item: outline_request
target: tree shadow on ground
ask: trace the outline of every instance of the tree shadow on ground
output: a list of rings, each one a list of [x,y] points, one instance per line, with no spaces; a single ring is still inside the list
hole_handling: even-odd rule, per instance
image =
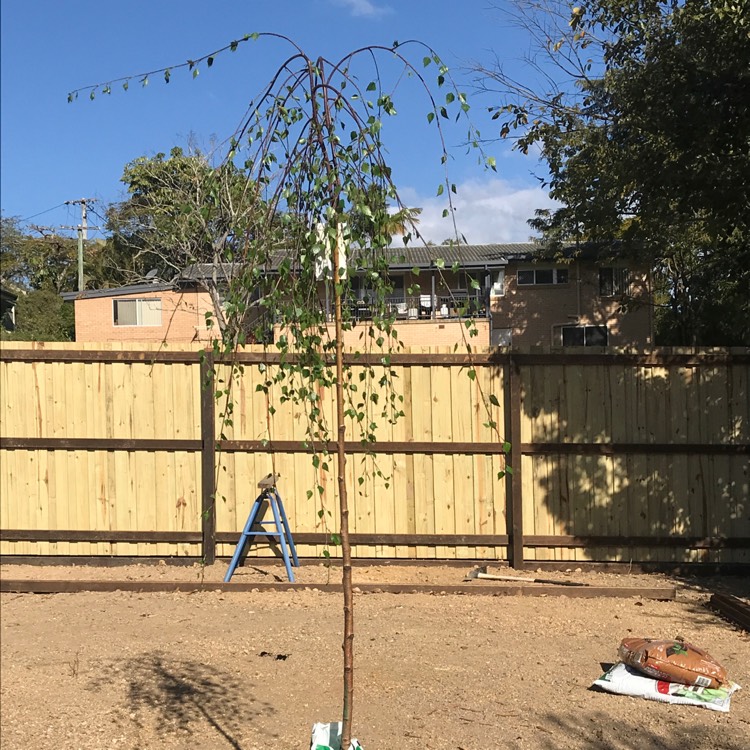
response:
[[[697,748],[720,748],[724,750],[745,750],[747,743],[746,731],[721,720],[715,722],[706,709],[693,709],[683,706],[664,706],[658,717],[652,716],[653,723],[648,721],[649,711],[644,711],[639,719],[637,710],[633,719],[616,718],[602,712],[587,714],[585,719],[572,712],[563,714],[549,713],[540,715],[536,722],[538,731],[534,746],[542,750],[559,750],[561,737],[566,737],[565,746],[579,750],[677,750],[690,747]],[[621,696],[611,696],[616,700]]]
[[[175,658],[158,652],[152,652],[112,664],[102,670],[104,676],[91,682],[90,689],[98,689],[110,684],[113,671],[125,676],[128,706],[132,718],[143,725],[146,714],[153,720],[155,731],[163,737],[179,733],[189,736],[196,733],[198,725],[205,722],[217,733],[215,748],[227,745],[235,750],[243,750],[239,739],[258,717],[273,714],[275,709],[269,704],[252,696],[252,685],[227,672],[200,662]]]

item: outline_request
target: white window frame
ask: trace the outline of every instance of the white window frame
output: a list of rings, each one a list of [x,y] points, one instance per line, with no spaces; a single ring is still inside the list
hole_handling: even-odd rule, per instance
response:
[[[160,328],[162,325],[162,298],[120,298],[113,300],[112,312],[113,318],[113,326],[118,328],[123,327],[155,327]],[[118,303],[124,302],[128,303],[132,302],[135,303],[136,313],[136,323],[118,323],[117,307]],[[159,323],[143,323],[143,307],[144,303],[154,304],[158,302],[159,308]]]
[[[518,269],[516,273],[516,280],[517,286],[545,286],[549,287],[569,283],[569,270],[567,267],[561,268],[543,268],[534,268]],[[552,270],[553,278],[553,282],[541,282],[537,281],[537,272],[548,272]],[[534,282],[521,282],[519,272],[534,272]],[[564,274],[564,279],[560,278],[561,273]]]

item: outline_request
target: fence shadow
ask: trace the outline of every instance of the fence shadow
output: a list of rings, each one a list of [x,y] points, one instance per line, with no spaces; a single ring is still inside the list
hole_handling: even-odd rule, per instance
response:
[[[534,479],[525,491],[534,491],[534,504],[541,504],[550,518],[529,534],[635,538],[656,537],[714,538],[743,535],[748,509],[747,487],[749,479],[746,455],[720,450],[746,441],[748,426],[741,406],[747,402],[746,382],[728,366],[636,366],[614,363],[601,367],[579,363],[528,368],[523,378],[523,418],[529,426],[531,443],[562,444],[615,444],[611,454],[593,449],[576,454],[563,451],[532,455]],[[620,547],[584,547],[587,558],[601,561],[666,562],[737,562],[748,559],[741,551],[716,548],[688,551],[688,547],[655,545],[649,547],[624,544]],[[709,445],[710,451],[693,450],[690,444]]]
[[[136,722],[143,724],[147,717],[153,720],[156,732],[163,738],[178,733],[189,736],[196,733],[198,725],[205,722],[216,732],[214,748],[228,747],[234,750],[248,750],[240,742],[241,737],[258,717],[271,715],[276,711],[270,704],[253,696],[253,685],[221,669],[196,661],[179,659],[157,652],[151,652],[114,664],[103,670],[103,674],[111,674],[112,667],[117,666],[120,674],[126,675],[128,709]],[[109,677],[100,677],[89,684],[92,690],[110,683]]]

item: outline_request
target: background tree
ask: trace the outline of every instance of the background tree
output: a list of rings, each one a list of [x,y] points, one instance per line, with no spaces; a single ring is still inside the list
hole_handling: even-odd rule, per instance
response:
[[[550,172],[545,184],[562,207],[539,213],[532,224],[552,247],[584,240],[598,242],[651,263],[663,302],[657,318],[659,343],[729,345],[750,343],[750,180],[750,4],[745,0],[729,3],[696,0],[630,1],[594,0],[573,8],[556,0],[529,2],[515,2],[514,18],[533,38],[536,52],[528,61],[539,77],[530,83],[517,82],[498,65],[477,68],[481,87],[504,97],[495,111],[503,137],[514,138],[516,147],[525,153],[537,149]]]
[[[77,290],[77,240],[58,235],[50,230],[37,228],[31,233],[23,229],[16,217],[2,217],[0,236],[0,281],[19,292],[16,310],[17,326],[12,333],[3,330],[2,336],[7,339],[45,341],[72,340],[74,336],[74,318],[72,305],[64,303],[59,296],[61,292]],[[87,287],[94,288],[108,285],[109,267],[107,245],[100,241],[89,241],[85,249],[84,277]]]
[[[246,237],[253,235],[264,211],[257,186],[248,180],[231,159],[213,167],[206,155],[195,149],[187,153],[175,146],[168,156],[161,152],[152,157],[140,157],[126,165],[121,179],[126,185],[130,197],[125,201],[111,206],[107,215],[107,228],[112,234],[113,253],[123,272],[133,280],[140,279],[154,269],[161,279],[170,280],[194,264],[213,264],[214,270],[210,277],[200,279],[212,297],[215,318],[223,334],[226,327],[226,318],[222,302],[223,290],[230,282],[235,254]]]
[[[18,295],[15,316],[17,324],[12,332],[0,327],[0,339],[16,341],[73,341],[75,324],[73,304],[65,303],[58,293],[47,289],[40,289]]]
[[[33,235],[23,231],[16,217],[3,217],[0,271],[0,278],[24,290],[47,289],[58,292],[74,290],[77,279],[77,245],[75,240],[55,234],[49,230],[38,229]]]

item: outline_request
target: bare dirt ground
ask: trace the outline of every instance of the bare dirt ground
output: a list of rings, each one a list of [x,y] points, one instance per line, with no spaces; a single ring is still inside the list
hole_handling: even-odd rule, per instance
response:
[[[355,598],[356,659],[355,733],[367,750],[543,748],[680,749],[684,747],[735,750],[750,748],[750,637],[704,607],[711,590],[750,596],[750,582],[738,578],[679,580],[668,577],[577,572],[545,572],[539,576],[615,586],[678,586],[678,600],[543,598],[407,594],[360,594]],[[341,595],[308,590],[285,592],[6,594],[0,595],[1,619],[0,746],[5,750],[191,749],[307,750],[312,723],[338,719],[341,700]],[[591,691],[589,686],[614,659],[620,639],[630,635],[671,638],[678,635],[708,650],[745,689],[734,696],[730,715],[689,707],[667,705]],[[109,568],[2,566],[2,578],[145,580],[222,580],[227,565],[219,563],[206,569],[164,565]],[[469,568],[392,566],[355,567],[354,582],[459,584]],[[234,581],[285,580],[283,565],[240,568]],[[308,583],[338,582],[339,572],[314,563],[300,568],[298,580]]]

